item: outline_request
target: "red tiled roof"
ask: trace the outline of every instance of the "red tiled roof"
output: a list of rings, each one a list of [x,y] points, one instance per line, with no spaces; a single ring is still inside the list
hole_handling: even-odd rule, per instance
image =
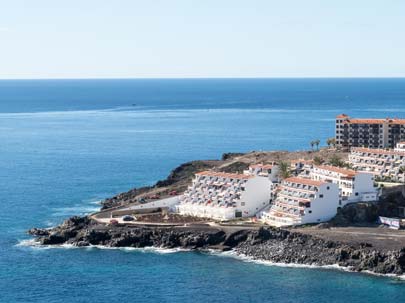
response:
[[[382,124],[386,122],[386,120],[384,119],[351,119],[346,121],[343,123],[350,124]]]
[[[341,114],[335,117],[338,119],[350,118],[349,117],[349,116],[345,114]]]
[[[300,184],[310,185],[319,187],[320,186],[323,184],[326,184],[326,182],[311,180],[311,179],[296,177],[291,177],[286,179],[283,181],[288,182]]]
[[[368,118],[362,119],[357,118],[355,119],[349,119],[343,122],[346,124],[382,124],[386,123],[396,125],[405,125],[405,119],[401,119],[393,118],[395,119],[390,118],[380,119],[372,119]]]
[[[204,171],[196,173],[196,175],[200,175],[214,177],[232,178],[235,179],[249,179],[254,177],[255,176],[251,176],[242,174],[226,173],[222,172],[206,171]]]
[[[338,173],[344,175],[348,177],[354,177],[356,173],[354,170],[341,168],[339,167],[327,165],[318,165],[320,166],[315,166],[319,169],[326,170]]]

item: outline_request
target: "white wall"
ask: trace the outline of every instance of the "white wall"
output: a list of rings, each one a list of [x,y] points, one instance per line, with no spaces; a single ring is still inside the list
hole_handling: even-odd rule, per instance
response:
[[[378,198],[378,190],[374,186],[374,176],[370,173],[360,172],[356,174],[355,179],[353,183],[353,190],[351,196],[345,201],[346,203],[361,202],[376,201]]]
[[[242,211],[243,217],[251,217],[261,210],[265,207],[269,205],[271,196],[272,183],[268,177],[257,176],[248,180],[245,186],[245,191],[242,192],[240,199],[235,210]],[[242,206],[242,202],[246,203]]]
[[[305,214],[302,218],[302,224],[310,223],[314,223],[323,222],[327,221],[331,219],[335,216],[337,212],[337,208],[340,207],[339,202],[339,189],[337,185],[333,183],[327,183],[329,184],[324,184],[319,187],[319,190],[316,194],[315,199],[311,201],[311,208],[305,208]],[[323,194],[323,198],[319,197]]]
[[[180,195],[176,196],[175,196],[150,202],[148,203],[136,205],[131,206],[120,210],[132,210],[147,209],[162,208],[169,207],[167,208],[172,208],[177,204],[180,202]]]

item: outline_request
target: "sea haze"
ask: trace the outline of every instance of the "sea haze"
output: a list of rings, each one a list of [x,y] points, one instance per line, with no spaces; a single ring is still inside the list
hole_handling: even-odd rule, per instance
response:
[[[26,245],[29,238],[25,233],[28,228],[53,226],[69,216],[85,214],[96,210],[101,199],[134,187],[151,184],[167,176],[172,168],[188,160],[220,158],[223,152],[242,152],[254,150],[300,150],[310,148],[309,141],[319,139],[323,142],[334,134],[334,116],[342,112],[359,117],[405,117],[405,79],[210,79],[188,80],[76,80],[0,81],[0,210],[3,215],[0,224],[0,302],[84,302],[88,301],[109,302],[128,299],[143,302],[203,302],[344,302],[378,302],[404,299],[405,283],[398,280],[359,274],[351,274],[334,270],[274,267],[216,255],[185,252],[165,253],[147,250],[75,249],[70,248],[48,249]]]

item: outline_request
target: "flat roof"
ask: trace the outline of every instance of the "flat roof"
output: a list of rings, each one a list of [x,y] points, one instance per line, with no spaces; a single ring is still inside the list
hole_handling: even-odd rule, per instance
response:
[[[318,181],[305,178],[297,177],[290,177],[286,179],[283,181],[288,182],[300,184],[316,186],[322,186],[320,185],[326,184],[326,182]]]
[[[370,153],[388,155],[396,155],[405,156],[405,152],[392,150],[393,149],[388,150],[380,149],[367,148],[361,147],[354,147],[350,149],[353,153],[353,151],[357,152]]]
[[[204,176],[215,177],[229,178],[236,179],[249,179],[255,177],[253,176],[246,175],[242,174],[228,173],[221,172],[207,171],[204,171],[196,173],[196,175],[200,175]]]
[[[350,118],[344,121],[345,124],[385,124],[383,123],[398,125],[405,125],[405,119],[391,118],[380,119],[366,118],[358,118],[350,119]]]

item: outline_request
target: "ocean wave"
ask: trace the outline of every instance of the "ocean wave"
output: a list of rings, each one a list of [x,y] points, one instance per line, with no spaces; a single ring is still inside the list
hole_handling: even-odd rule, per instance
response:
[[[188,252],[192,251],[191,249],[179,248],[174,248],[152,247],[154,246],[148,247],[139,248],[133,247],[113,247],[101,245],[77,246],[71,244],[51,245],[41,245],[41,243],[35,239],[25,239],[20,241],[14,246],[21,247],[29,247],[35,249],[77,249],[90,250],[94,249],[105,250],[117,250],[129,252],[135,251],[136,252],[147,253],[166,254],[170,254],[182,252]]]
[[[116,108],[100,109],[78,110],[41,111],[35,112],[4,112],[0,113],[0,117],[17,117],[25,118],[34,117],[56,117],[69,116],[76,117],[85,115],[86,116],[124,115],[132,115],[141,116],[150,114],[151,116],[155,118],[157,114],[178,116],[178,115],[183,114],[207,112],[218,113],[277,113],[290,113],[313,112],[321,112],[340,113],[343,109],[296,108],[275,108],[271,107],[253,108],[234,107],[220,108],[163,108],[141,107],[131,108],[133,107],[114,107]],[[393,111],[396,109],[391,109],[388,111]]]
[[[155,253],[158,254],[169,254],[195,251],[191,249],[177,248],[171,248],[155,247],[153,246],[140,248],[130,247],[112,247],[101,245],[93,245],[81,247],[70,244],[52,245],[42,245],[35,239],[26,239],[18,242],[15,246],[26,247],[30,247],[34,249],[79,249],[90,250],[94,249],[105,250],[118,250],[128,252]],[[224,257],[233,258],[244,262],[267,266],[273,266],[287,268],[321,269],[337,270],[352,273],[354,272],[351,267],[344,267],[337,264],[326,265],[310,264],[275,262],[266,260],[256,259],[246,255],[239,253],[234,250],[224,251],[210,249],[200,252],[205,253],[219,257]],[[366,270],[358,273],[368,274],[375,276],[385,277],[397,279],[405,282],[405,275],[385,274],[376,273],[371,271]]]
[[[310,264],[289,263],[279,262],[275,262],[266,260],[256,259],[246,255],[238,253],[233,250],[224,252],[213,250],[209,250],[208,253],[221,257],[228,257],[237,259],[244,262],[251,263],[268,266],[273,266],[287,268],[293,268],[316,269],[324,269],[337,270],[351,273],[355,273],[354,272],[351,267],[344,267],[337,264],[326,265]],[[376,273],[371,271],[366,270],[358,273],[370,274],[370,275],[383,277],[394,278],[405,282],[405,275],[385,274]]]

